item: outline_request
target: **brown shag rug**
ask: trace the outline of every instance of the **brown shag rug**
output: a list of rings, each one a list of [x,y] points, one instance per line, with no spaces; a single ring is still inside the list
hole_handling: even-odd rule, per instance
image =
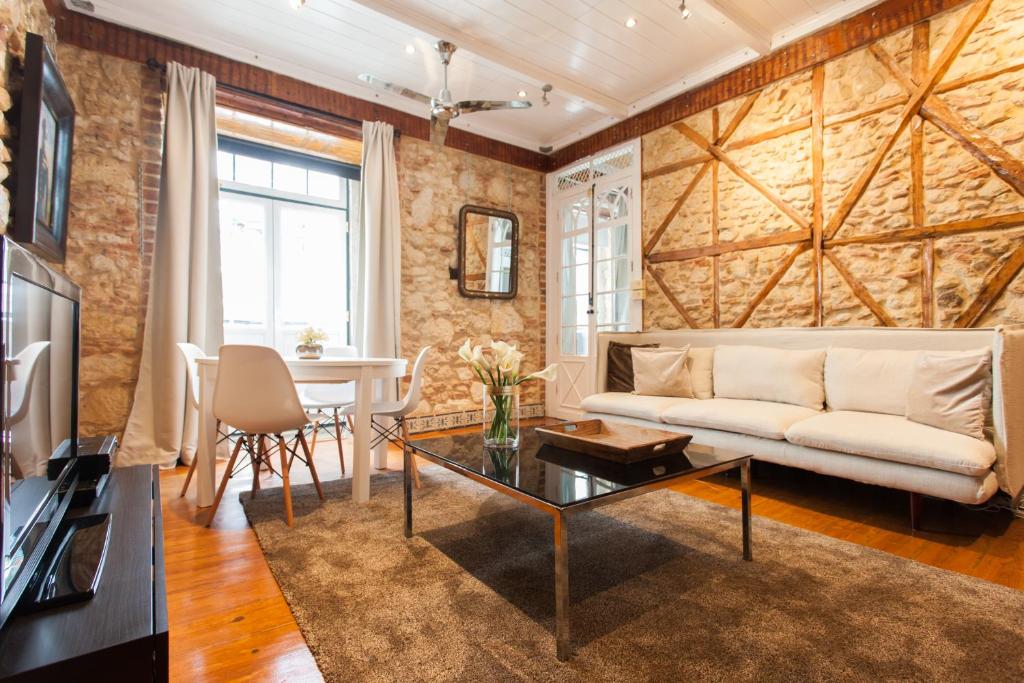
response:
[[[414,539],[402,535],[401,474],[374,475],[370,504],[352,504],[349,480],[325,483],[326,501],[320,504],[311,486],[294,487],[295,526],[284,526],[280,488],[240,496],[267,560],[327,681],[906,681],[1010,681],[1024,678],[1024,593],[757,517],[753,521],[754,562],[741,560],[739,512],[667,490],[643,496],[574,517],[569,525],[571,608],[576,655],[569,663],[558,663],[554,650],[553,558],[551,517],[441,469],[423,467],[423,488],[415,493]]]

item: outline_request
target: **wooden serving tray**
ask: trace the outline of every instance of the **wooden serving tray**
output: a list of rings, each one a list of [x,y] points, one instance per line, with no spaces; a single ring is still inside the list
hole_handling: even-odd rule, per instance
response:
[[[535,430],[541,442],[552,446],[626,464],[662,456],[682,452],[693,436],[678,433],[595,419],[591,419],[537,428]]]

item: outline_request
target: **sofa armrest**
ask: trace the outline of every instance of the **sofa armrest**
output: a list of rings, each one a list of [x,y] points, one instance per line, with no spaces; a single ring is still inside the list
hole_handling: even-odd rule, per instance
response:
[[[1024,326],[1001,326],[996,329],[993,370],[993,404],[994,442],[998,454],[995,469],[1001,488],[1017,500],[1024,488]]]

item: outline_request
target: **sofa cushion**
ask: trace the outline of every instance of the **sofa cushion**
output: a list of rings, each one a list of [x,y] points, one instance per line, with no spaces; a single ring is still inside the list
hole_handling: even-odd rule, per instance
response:
[[[650,344],[634,345],[621,343],[609,340],[607,351],[606,389],[610,392],[630,392],[634,390],[634,372],[631,348],[657,348],[660,344]]]
[[[983,439],[989,409],[992,378],[991,349],[985,348],[974,351],[958,352],[923,352],[917,357],[907,399],[906,417],[912,421],[965,435],[977,439]]]
[[[716,398],[748,399],[791,404],[819,410],[823,407],[825,397],[823,375],[823,367],[826,353],[826,349],[792,350],[769,347],[736,345],[732,346],[716,346],[714,358],[714,392]]]
[[[853,411],[836,411],[818,415],[795,423],[786,431],[785,438],[792,443],[813,448],[836,451],[974,476],[978,476],[990,469],[995,461],[995,450],[992,443],[910,421],[903,416]]]
[[[713,373],[715,347],[695,347],[691,346],[687,355],[687,364],[691,377],[691,384],[695,399],[710,399],[714,396]]]
[[[691,401],[668,407],[661,413],[661,421],[671,424],[714,429],[779,440],[784,439],[786,430],[797,421],[816,416],[818,412],[809,408],[784,403],[750,400],[716,398],[712,399]]]
[[[913,372],[915,361],[920,352],[913,350],[864,349],[832,347],[827,350],[824,371],[824,379],[827,404],[832,410],[845,411],[877,412],[901,416],[905,414],[907,394]]]
[[[694,398],[689,372],[686,361],[689,346],[680,348],[669,347],[651,348],[631,348],[634,373],[634,393],[649,396],[666,396],[688,398]]]
[[[663,411],[681,403],[696,402],[696,399],[673,397],[648,396],[618,392],[606,392],[591,395],[583,399],[581,405],[587,412],[626,416],[658,422]]]

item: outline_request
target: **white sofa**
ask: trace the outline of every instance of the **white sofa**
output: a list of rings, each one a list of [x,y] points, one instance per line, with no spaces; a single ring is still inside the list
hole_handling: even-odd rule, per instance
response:
[[[598,336],[596,393],[582,400],[586,416],[615,420],[693,434],[693,442],[751,453],[756,459],[974,505],[989,500],[1000,488],[1016,500],[1024,487],[1024,328],[993,329],[949,330],[857,328],[793,328],[654,331],[641,333],[605,333]],[[632,344],[688,345],[701,351],[714,374],[712,347],[752,346],[788,349],[856,349],[918,351],[972,350],[988,346],[992,350],[992,395],[990,423],[984,441],[910,421],[901,414],[906,397],[898,395],[892,375],[908,373],[896,353],[893,369],[878,378],[858,377],[862,396],[864,380],[879,387],[872,410],[834,410],[847,386],[837,370],[826,380],[823,366],[824,405],[819,409],[773,401],[715,397],[703,398],[655,397],[605,391],[608,341]],[[701,380],[694,368],[694,389],[699,397]]]

